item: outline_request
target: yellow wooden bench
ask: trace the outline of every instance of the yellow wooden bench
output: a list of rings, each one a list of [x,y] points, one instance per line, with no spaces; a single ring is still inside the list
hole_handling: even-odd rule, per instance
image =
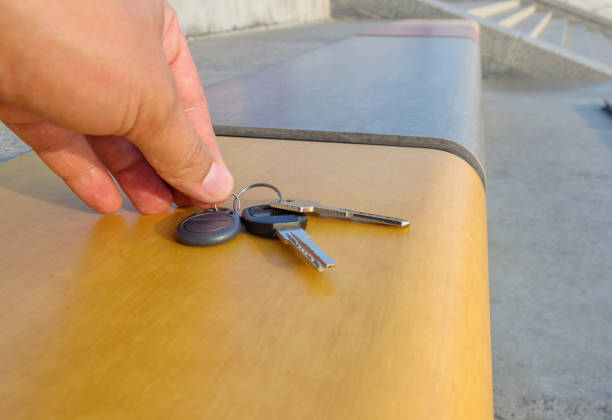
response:
[[[286,194],[410,219],[411,230],[323,218],[310,217],[308,231],[317,244],[336,260],[337,267],[320,274],[279,241],[241,234],[228,243],[206,248],[182,246],[172,238],[177,222],[196,209],[177,209],[165,214],[141,217],[128,204],[115,215],[103,216],[91,212],[32,153],[0,164],[0,200],[2,204],[0,304],[0,418],[7,419],[378,419],[489,419],[493,418],[490,344],[485,191],[476,170],[462,159],[445,151],[419,148],[253,139],[220,138],[220,146],[239,187],[259,180],[274,183]],[[244,200],[274,198],[267,190],[252,190]]]

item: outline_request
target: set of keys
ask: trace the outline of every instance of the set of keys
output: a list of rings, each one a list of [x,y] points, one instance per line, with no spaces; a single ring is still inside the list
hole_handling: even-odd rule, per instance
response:
[[[205,246],[222,243],[230,240],[243,230],[262,237],[279,238],[283,243],[291,246],[301,256],[317,270],[322,271],[335,266],[334,260],[315,244],[305,230],[307,223],[307,213],[311,213],[358,221],[363,221],[401,227],[409,226],[408,220],[322,205],[317,202],[299,199],[285,199],[279,189],[268,183],[257,183],[246,186],[235,196],[233,208],[214,208],[196,213],[181,221],[177,228],[176,235],[178,241],[186,245]],[[279,200],[267,204],[248,207],[240,214],[240,195],[253,187],[266,187],[274,190],[279,196]]]

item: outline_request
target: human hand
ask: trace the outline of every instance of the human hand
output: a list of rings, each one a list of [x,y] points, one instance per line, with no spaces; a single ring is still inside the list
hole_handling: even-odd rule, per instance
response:
[[[90,207],[102,213],[114,213],[121,205],[121,195],[109,173],[113,176],[138,210],[143,213],[159,213],[167,210],[173,201],[180,205],[194,204],[206,208],[227,198],[233,189],[233,179],[222,159],[210,121],[206,99],[184,36],[179,28],[175,13],[165,0],[0,0],[0,119],[38,154],[45,163]]]

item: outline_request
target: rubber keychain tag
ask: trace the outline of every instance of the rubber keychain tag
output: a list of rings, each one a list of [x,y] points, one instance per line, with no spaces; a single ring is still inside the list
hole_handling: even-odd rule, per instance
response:
[[[226,242],[232,239],[241,231],[242,227],[240,218],[235,210],[227,208],[214,208],[196,213],[182,220],[177,227],[176,234],[176,239],[183,244],[193,246],[207,246],[214,245]]]

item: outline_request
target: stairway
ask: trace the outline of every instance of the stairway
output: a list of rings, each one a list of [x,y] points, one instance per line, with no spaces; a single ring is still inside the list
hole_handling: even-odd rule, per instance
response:
[[[478,1],[452,0],[331,0],[332,16],[338,18],[386,19],[390,20],[413,19],[469,19],[477,22],[480,26],[481,55],[485,74],[502,72],[520,74],[539,79],[582,80],[612,80],[612,21],[586,11],[569,8],[557,0],[500,0]]]
[[[516,0],[504,0],[500,1],[448,1],[448,4],[461,9],[471,15],[488,20],[492,23],[516,30],[522,36],[546,42],[588,59],[596,61],[611,68],[612,72],[612,28],[586,20],[578,16],[572,16],[556,10],[551,10],[549,6]]]

